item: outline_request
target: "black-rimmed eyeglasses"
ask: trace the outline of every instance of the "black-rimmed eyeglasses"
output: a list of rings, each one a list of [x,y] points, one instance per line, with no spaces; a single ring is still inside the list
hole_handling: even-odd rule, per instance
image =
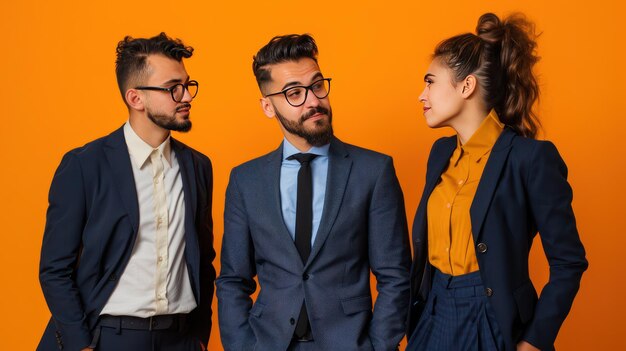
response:
[[[309,89],[319,100],[325,98],[329,95],[330,89],[330,82],[332,78],[326,78],[315,81],[310,86],[296,86],[290,87],[279,92],[268,94],[264,96],[267,97],[282,94],[286,97],[285,98],[290,105],[294,107],[298,107],[304,104],[307,98],[308,93]]]
[[[184,96],[186,89],[193,99],[197,95],[199,83],[194,80],[190,80],[189,82],[176,84],[168,88],[152,86],[140,86],[133,88],[139,90],[146,90],[165,91],[170,92],[172,99],[176,102],[181,102]]]

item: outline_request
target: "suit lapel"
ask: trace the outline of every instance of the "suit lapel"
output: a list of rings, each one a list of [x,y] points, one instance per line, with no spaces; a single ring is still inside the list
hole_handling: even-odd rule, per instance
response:
[[[181,172],[181,176],[185,198],[186,213],[192,214],[192,218],[195,222],[197,206],[197,187],[195,166],[193,160],[191,152],[187,147],[173,138],[170,139],[172,149],[174,151],[179,162]]]
[[[281,196],[280,189],[280,178],[283,154],[283,146],[282,142],[278,149],[267,155],[267,162],[266,167],[263,171],[264,179],[262,183],[263,185],[259,191],[265,191],[264,196],[261,196],[262,199],[270,199],[269,208],[270,223],[275,223],[279,238],[278,242],[284,245],[286,251],[292,261],[299,265],[302,265],[302,261],[296,247],[293,239],[290,234],[285,222],[282,212]]]
[[[510,145],[512,140],[516,133],[507,127],[502,133],[494,145],[482,175],[470,209],[470,214],[474,241],[477,242],[488,210],[503,169],[511,149]]]
[[[319,252],[328,236],[338,214],[346,188],[352,164],[352,161],[343,143],[337,139],[333,137],[329,150],[329,158],[327,182],[324,203],[324,207],[319,228],[309,258],[305,267],[308,266]]]
[[[199,266],[200,258],[200,251],[195,223],[197,202],[197,187],[195,166],[191,152],[185,145],[172,138],[170,140],[172,149],[175,153],[176,157],[178,161],[181,174],[181,179],[183,187],[185,210],[185,216],[184,220],[185,226],[185,260],[189,270],[197,300],[199,300],[200,278]]]
[[[414,222],[414,226],[413,231],[418,230],[417,240],[426,240],[426,224],[427,212],[426,214],[427,203],[430,196],[435,187],[439,182],[441,175],[447,167],[451,156],[457,145],[456,137],[452,137],[445,140],[438,150],[436,150],[436,154],[433,154],[429,160],[430,164],[427,170],[426,182],[416,215]]]
[[[115,185],[124,207],[129,216],[130,221],[135,234],[138,232],[139,218],[139,212],[136,188],[132,168],[130,157],[125,140],[122,126],[107,137],[105,144],[104,152],[107,160],[112,171],[113,183]]]

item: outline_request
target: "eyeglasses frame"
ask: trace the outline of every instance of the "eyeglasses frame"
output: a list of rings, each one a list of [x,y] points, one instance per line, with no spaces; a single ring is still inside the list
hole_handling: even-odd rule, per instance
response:
[[[285,99],[291,106],[296,107],[303,106],[301,105],[305,104],[308,97],[308,91],[310,90],[316,98],[320,99],[324,99],[329,95],[331,88],[331,83],[332,78],[323,78],[317,80],[313,82],[308,86],[304,86],[300,85],[296,86],[292,86],[278,92],[265,95],[264,97],[268,97],[277,95],[282,94],[284,95]],[[296,88],[305,88],[305,96],[303,102],[299,104],[295,105],[291,103],[287,97],[287,92]],[[321,97],[318,96],[313,92],[312,87],[316,84],[322,81],[328,81],[328,90],[325,96]]]
[[[180,103],[184,97],[184,89],[191,94],[188,88],[191,85],[195,84],[196,88],[195,94],[193,94],[192,99],[198,94],[199,88],[199,83],[195,80],[191,80],[185,83],[179,83],[172,86],[168,88],[155,86],[138,86],[133,89],[141,90],[164,91],[169,92],[174,102]],[[183,86],[183,95],[180,100],[177,101],[174,97],[174,91],[178,85]]]

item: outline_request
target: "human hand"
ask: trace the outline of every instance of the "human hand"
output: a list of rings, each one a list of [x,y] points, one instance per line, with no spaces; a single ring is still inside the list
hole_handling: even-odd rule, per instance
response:
[[[522,341],[517,344],[517,351],[539,351],[541,350],[535,347],[531,344],[525,341]]]

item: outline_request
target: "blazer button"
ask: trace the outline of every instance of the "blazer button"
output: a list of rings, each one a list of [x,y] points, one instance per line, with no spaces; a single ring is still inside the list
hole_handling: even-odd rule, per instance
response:
[[[114,281],[117,280],[117,277],[115,273],[114,273],[110,275],[109,279],[110,281]]]
[[[487,297],[491,297],[493,294],[493,290],[490,288],[486,288],[485,291],[485,293]]]
[[[294,318],[290,318],[289,323],[292,325],[296,324],[295,323],[295,319]]]
[[[303,280],[305,281],[309,279],[310,277],[309,275],[305,273],[304,275],[303,273]]]
[[[487,250],[487,245],[484,243],[479,243],[477,246],[478,252],[481,253],[485,253]]]

